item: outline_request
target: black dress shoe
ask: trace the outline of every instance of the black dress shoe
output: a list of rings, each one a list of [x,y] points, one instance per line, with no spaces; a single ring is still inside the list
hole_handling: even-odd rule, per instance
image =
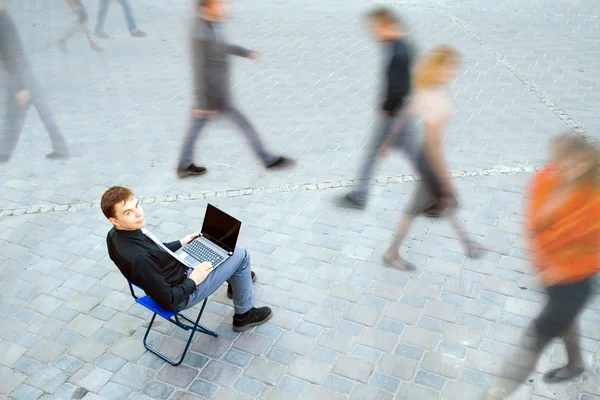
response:
[[[263,307],[259,308],[253,308],[245,314],[235,314],[233,317],[233,330],[237,332],[242,332],[247,330],[253,327],[261,324],[267,321],[271,318],[272,314],[272,310],[268,307]]]
[[[179,178],[183,178],[191,176],[196,176],[205,174],[207,171],[206,167],[197,166],[193,164],[185,168],[178,168],[177,170],[177,174]]]
[[[70,158],[70,156],[68,152],[56,152],[54,151],[46,155],[47,160],[48,159],[55,160],[62,160]]]
[[[266,166],[267,169],[279,169],[284,168],[290,166],[294,164],[294,160],[291,159],[283,156],[280,156],[272,163]]]

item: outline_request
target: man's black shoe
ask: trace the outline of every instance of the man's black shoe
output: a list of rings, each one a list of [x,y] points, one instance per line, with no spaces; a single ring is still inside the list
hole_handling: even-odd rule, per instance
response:
[[[253,308],[245,314],[235,314],[233,317],[233,330],[237,332],[242,332],[247,330],[253,327],[261,324],[267,321],[271,318],[272,314],[272,310],[268,307],[263,307],[259,308]]]
[[[279,169],[284,168],[290,166],[294,164],[294,161],[291,159],[283,156],[279,156],[277,160],[270,164],[265,167],[268,169]]]
[[[183,178],[191,176],[196,176],[205,174],[208,170],[204,167],[197,166],[193,164],[186,168],[178,168],[177,170],[177,174],[179,178]]]
[[[227,296],[229,299],[233,299],[233,291],[231,285],[232,284],[228,284],[227,291]],[[254,271],[251,271],[251,276],[252,282],[255,282],[256,280],[256,275]]]
[[[354,199],[351,192],[339,198],[338,201],[339,205],[343,207],[352,208],[361,210],[365,208],[366,204],[367,203],[359,201],[355,199]]]
[[[55,160],[62,160],[70,158],[70,156],[68,152],[56,152],[54,151],[46,155],[47,160],[48,159]]]

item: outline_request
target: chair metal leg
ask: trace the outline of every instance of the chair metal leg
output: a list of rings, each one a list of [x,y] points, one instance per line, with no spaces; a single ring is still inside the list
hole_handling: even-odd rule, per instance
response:
[[[172,360],[148,345],[147,342],[147,338],[157,315],[155,312],[152,317],[149,324],[143,339],[143,344],[146,349],[173,366],[179,366],[183,361],[189,348],[194,335],[197,331],[215,337],[219,336],[216,333],[200,325],[199,322],[207,303],[207,299],[205,299],[195,322],[181,314],[180,316],[194,325],[192,326],[187,325],[179,321],[177,313],[175,316],[175,321],[171,320],[167,320],[170,322],[185,330],[191,330],[187,343],[179,360],[177,361]]]

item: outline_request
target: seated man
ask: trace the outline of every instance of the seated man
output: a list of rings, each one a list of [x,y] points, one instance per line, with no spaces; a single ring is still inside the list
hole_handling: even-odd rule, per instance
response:
[[[273,315],[269,307],[254,308],[254,298],[252,284],[254,275],[251,271],[249,254],[246,249],[237,246],[232,256],[213,270],[212,263],[204,262],[193,268],[189,268],[172,254],[198,236],[198,234],[189,235],[179,241],[160,244],[152,234],[144,229],[145,223],[143,210],[135,196],[129,189],[121,187],[112,187],[103,194],[101,201],[101,208],[104,214],[114,226],[107,235],[107,245],[110,258],[129,281],[140,287],[155,301],[166,310],[179,311],[193,307],[218,289],[225,281],[229,282],[234,305],[233,331],[242,332],[265,322]]]

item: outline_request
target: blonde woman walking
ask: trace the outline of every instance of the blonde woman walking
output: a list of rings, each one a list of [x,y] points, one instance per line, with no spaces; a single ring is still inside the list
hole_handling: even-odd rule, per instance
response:
[[[412,117],[422,123],[423,137],[414,137],[415,142],[413,158],[418,171],[422,174],[422,180],[419,184],[409,208],[399,223],[391,244],[383,257],[386,264],[393,267],[414,271],[416,267],[402,258],[399,253],[400,247],[412,225],[414,218],[432,209],[441,209],[440,215],[448,216],[454,229],[465,248],[467,256],[473,258],[477,256],[479,248],[467,235],[455,216],[458,203],[443,149],[444,134],[454,113],[447,87],[456,78],[461,62],[461,55],[450,46],[442,45],[426,53],[417,63],[414,73],[415,92],[410,106],[397,122],[393,133],[379,152],[382,157],[386,155],[388,149],[401,133],[402,126]],[[433,195],[431,182],[441,185],[441,196]]]

